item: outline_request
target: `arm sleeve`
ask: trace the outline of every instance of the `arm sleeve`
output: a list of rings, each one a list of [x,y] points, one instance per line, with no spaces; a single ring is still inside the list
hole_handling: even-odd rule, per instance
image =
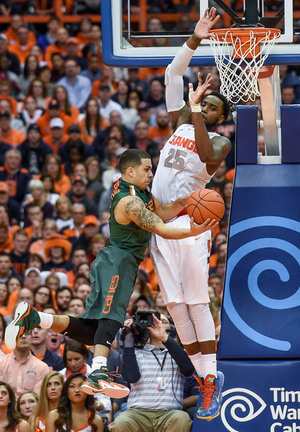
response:
[[[120,372],[125,381],[129,383],[133,383],[137,382],[140,378],[140,373],[135,353],[135,348],[133,347],[131,348],[124,348],[123,353],[122,363],[120,368]]]
[[[168,350],[171,356],[175,361],[180,370],[181,373],[186,377],[190,377],[194,372],[194,367],[186,352],[173,338],[169,336],[167,340],[164,344]]]
[[[166,97],[166,101],[168,112],[179,111],[184,107],[185,103],[183,98],[184,90],[183,79],[183,75],[188,66],[193,55],[194,51],[188,47],[186,42],[180,49],[174,58],[172,62],[168,66],[165,73]]]

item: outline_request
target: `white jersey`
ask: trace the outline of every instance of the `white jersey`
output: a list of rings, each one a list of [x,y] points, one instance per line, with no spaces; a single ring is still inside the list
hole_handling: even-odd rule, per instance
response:
[[[207,173],[206,164],[201,161],[197,152],[195,141],[195,135],[194,126],[190,124],[184,124],[179,126],[173,135],[168,139],[160,153],[160,158],[153,182],[152,191],[153,195],[162,203],[173,202],[178,198],[199,189],[203,189],[210,180],[212,176]],[[209,137],[218,136],[218,134],[209,132]]]

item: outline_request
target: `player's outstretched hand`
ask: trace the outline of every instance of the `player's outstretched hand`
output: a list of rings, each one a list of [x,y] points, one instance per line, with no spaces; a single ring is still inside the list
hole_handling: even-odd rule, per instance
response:
[[[197,38],[202,39],[206,39],[210,37],[209,33],[212,28],[219,19],[221,15],[216,15],[216,8],[212,7],[211,9],[207,8],[204,13],[204,14],[197,23],[195,27],[194,34]]]
[[[190,223],[191,232],[191,236],[195,236],[200,234],[208,230],[210,230],[216,227],[219,222],[215,222],[217,221],[214,219],[207,219],[203,224],[199,225],[195,223],[193,218],[191,218]]]
[[[195,91],[193,89],[193,84],[189,82],[189,101],[191,106],[196,105],[200,103],[203,96],[206,91],[210,86],[213,79],[212,75],[210,72],[207,76],[204,83],[203,83],[200,72],[198,72],[198,85]]]

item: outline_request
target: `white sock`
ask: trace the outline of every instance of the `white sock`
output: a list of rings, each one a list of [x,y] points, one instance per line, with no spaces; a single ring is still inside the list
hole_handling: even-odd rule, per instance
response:
[[[201,352],[200,352],[193,355],[189,355],[189,357],[195,369],[197,374],[199,377],[203,377],[202,368],[202,356]]]
[[[53,323],[53,315],[51,314],[46,313],[42,312],[38,312],[40,319],[40,324],[39,324],[41,328],[50,329]]]
[[[92,372],[97,369],[100,369],[102,365],[103,366],[107,366],[107,358],[103,356],[97,356],[93,358],[92,363]]]
[[[204,378],[208,375],[215,375],[213,376],[217,377],[217,367],[216,354],[202,354],[202,368],[201,366],[202,375]]]

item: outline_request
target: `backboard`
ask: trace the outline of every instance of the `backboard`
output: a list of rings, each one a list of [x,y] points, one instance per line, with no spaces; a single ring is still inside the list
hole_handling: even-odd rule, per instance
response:
[[[192,7],[188,5],[193,2],[173,0],[167,10],[162,10],[160,3],[149,0],[107,0],[101,2],[102,37],[103,43],[103,59],[106,64],[113,66],[159,67],[167,65],[175,55],[180,45],[192,34],[194,26],[207,7],[215,6],[221,17],[216,27],[228,28],[232,25],[234,19],[240,20],[240,24],[249,19],[246,15],[247,5],[257,3],[257,11],[260,22],[267,27],[280,28],[282,34],[270,54],[265,64],[300,64],[300,0],[197,0]],[[194,54],[191,64],[196,65],[214,65],[215,63],[212,51],[208,43],[203,41]],[[224,8],[224,4],[229,9]]]

